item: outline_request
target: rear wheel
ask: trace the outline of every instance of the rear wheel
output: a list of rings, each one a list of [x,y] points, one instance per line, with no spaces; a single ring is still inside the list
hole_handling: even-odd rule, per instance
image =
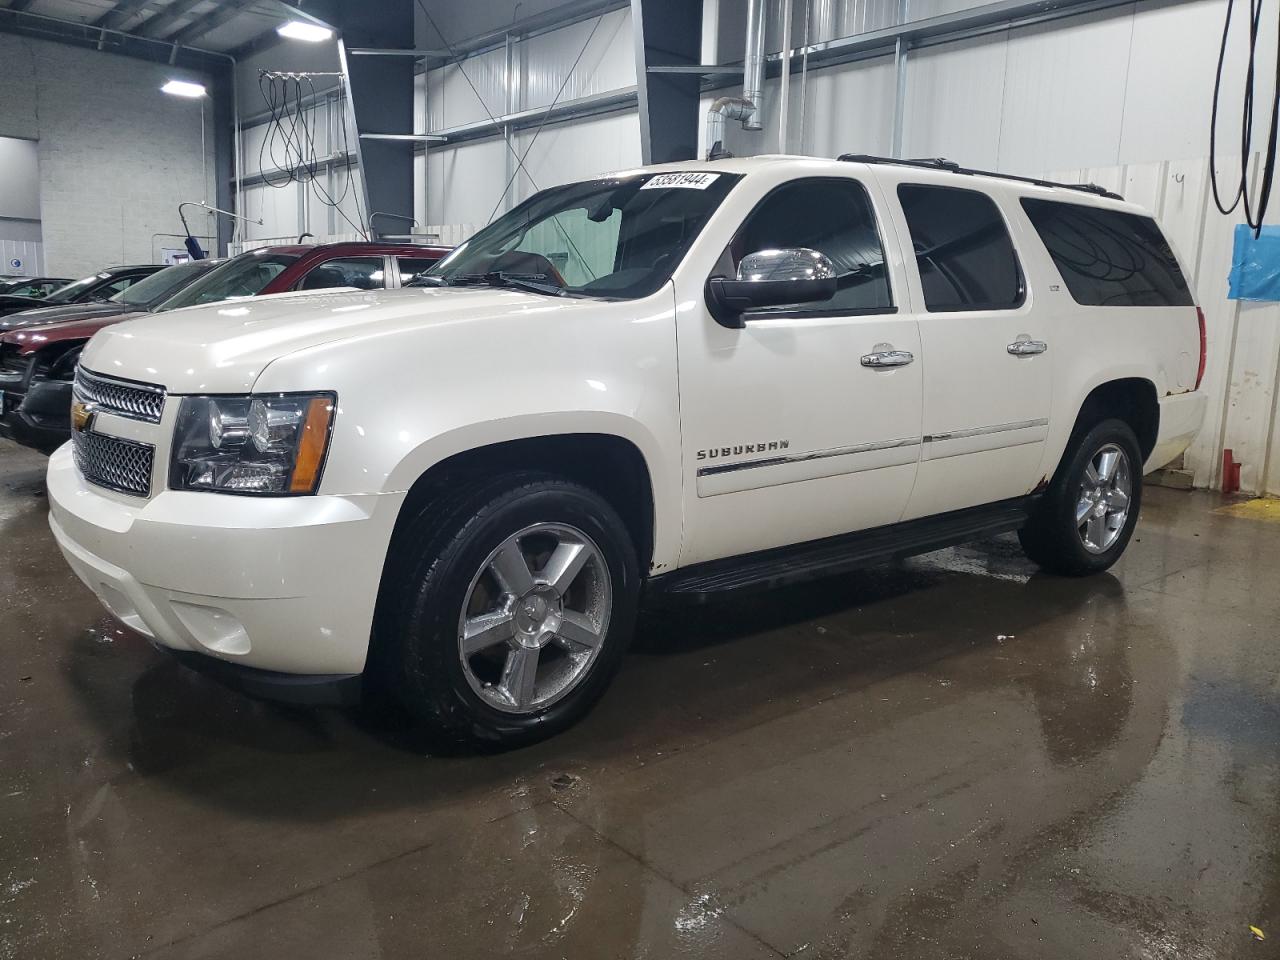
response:
[[[385,677],[401,702],[438,741],[511,748],[558,733],[582,716],[601,695],[622,661],[633,626],[639,586],[636,555],[626,528],[612,507],[590,489],[552,477],[526,474],[499,479],[441,513],[430,510],[413,522],[394,572],[397,597],[376,641]]]
[[[1142,488],[1142,456],[1134,431],[1122,420],[1109,418],[1078,437],[1072,451],[1019,537],[1027,555],[1045,570],[1065,575],[1080,576],[1106,570],[1120,557],[1131,538],[1139,512]]]

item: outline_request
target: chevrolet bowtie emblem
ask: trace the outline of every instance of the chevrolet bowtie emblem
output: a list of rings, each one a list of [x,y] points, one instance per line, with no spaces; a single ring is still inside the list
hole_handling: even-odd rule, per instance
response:
[[[82,432],[91,428],[96,411],[96,404],[74,401],[72,405],[71,417],[73,428],[76,432]]]

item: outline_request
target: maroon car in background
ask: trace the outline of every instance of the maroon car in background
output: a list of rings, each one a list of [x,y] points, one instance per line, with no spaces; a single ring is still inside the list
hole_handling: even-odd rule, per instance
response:
[[[155,313],[226,300],[293,291],[351,287],[362,289],[399,288],[450,251],[447,247],[367,242],[344,242],[322,245],[265,247],[242,254],[216,266],[149,311]],[[71,394],[75,369],[81,349],[98,329],[141,315],[128,313],[120,315],[98,316],[17,329],[0,336],[0,436],[49,453],[69,438]]]

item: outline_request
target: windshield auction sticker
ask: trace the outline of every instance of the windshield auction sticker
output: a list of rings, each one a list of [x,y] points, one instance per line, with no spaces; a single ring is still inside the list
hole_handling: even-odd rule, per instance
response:
[[[719,177],[719,173],[685,172],[657,174],[644,184],[641,189],[654,189],[681,188],[702,190],[707,188]]]

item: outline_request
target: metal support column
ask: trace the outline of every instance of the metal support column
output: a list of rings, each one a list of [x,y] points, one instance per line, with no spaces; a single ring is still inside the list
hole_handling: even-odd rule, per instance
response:
[[[397,215],[412,221],[414,210],[413,173],[414,141],[410,138],[414,131],[414,56],[352,56],[351,49],[412,50],[414,43],[414,0],[380,0],[376,15],[371,15],[368,5],[332,0],[320,0],[308,5],[308,12],[332,25],[340,34],[339,49],[356,136],[351,146],[359,159],[364,189],[364,215],[371,234],[402,232],[399,224],[385,215]],[[372,218],[374,212],[384,215]]]
[[[632,0],[632,19],[635,42],[636,68],[643,163],[654,163],[696,158],[700,117],[700,77],[695,73],[654,72],[654,67],[691,66],[699,65],[702,40],[702,3],[689,0]]]

